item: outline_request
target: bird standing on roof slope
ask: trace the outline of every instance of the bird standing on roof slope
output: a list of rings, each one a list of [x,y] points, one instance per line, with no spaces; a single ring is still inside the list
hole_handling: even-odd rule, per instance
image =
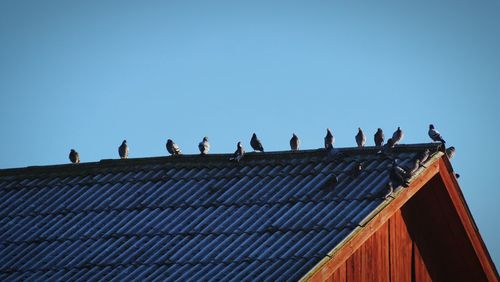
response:
[[[335,143],[335,138],[332,133],[330,129],[328,127],[327,129],[327,133],[324,139],[324,141],[325,149],[329,150],[333,149],[334,141]]]
[[[208,154],[210,147],[210,145],[208,141],[208,137],[205,136],[202,141],[203,142],[200,142],[198,146],[201,155],[205,155]]]
[[[402,131],[399,126],[396,131],[393,133],[392,140],[395,146],[397,144],[403,139],[404,135],[403,131]]]
[[[375,146],[377,147],[381,147],[383,145],[384,141],[384,136],[383,132],[381,128],[378,128],[376,133],[374,134],[374,138]]]
[[[167,151],[172,155],[178,155],[182,154],[179,146],[176,144],[170,139],[168,139],[166,145]]]
[[[80,158],[78,152],[77,152],[73,149],[71,149],[69,156],[70,161],[75,164],[76,163],[80,163]]]
[[[416,158],[417,159],[419,160],[419,165],[422,166],[426,162],[430,155],[430,153],[429,149],[427,149],[417,155]]]
[[[448,148],[445,151],[445,152],[449,160],[450,158],[450,160],[454,157],[455,153],[456,150],[454,146],[452,146]]]
[[[293,133],[293,135],[291,139],[290,140],[290,146],[292,151],[298,151],[299,149],[300,144],[300,140],[299,139],[295,133]]]
[[[430,124],[429,127],[428,134],[430,138],[434,141],[438,141],[444,144],[446,143],[444,139],[443,139],[441,135],[435,128],[433,124]]]
[[[241,143],[242,142],[238,142],[237,144],[237,148],[233,155],[230,159],[231,160],[235,160],[233,161],[239,162],[243,157],[245,152],[243,147]]]
[[[355,138],[357,145],[359,148],[364,147],[364,146],[366,142],[366,138],[361,128],[358,128],[358,132]]]
[[[254,132],[251,138],[250,144],[252,148],[256,151],[264,152],[264,149],[261,142],[258,138]]]
[[[411,178],[411,174],[410,174],[405,170],[399,166],[397,165],[397,161],[393,159],[392,168],[391,166],[389,177],[393,187],[397,187],[400,185],[404,185],[402,186],[407,187],[409,183],[408,184],[408,179]]]
[[[120,145],[118,149],[119,155],[121,159],[127,159],[128,157],[129,150],[126,139],[125,141],[124,139],[121,145]]]

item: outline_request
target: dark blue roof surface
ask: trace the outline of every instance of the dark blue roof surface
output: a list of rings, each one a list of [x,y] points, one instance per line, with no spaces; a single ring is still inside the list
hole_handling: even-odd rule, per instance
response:
[[[189,280],[193,281],[214,280],[298,280],[312,268],[343,240],[385,201],[391,159],[382,154],[377,154],[377,148],[339,149],[334,156],[321,149],[297,152],[247,153],[240,164],[228,161],[229,155],[187,156],[118,160],[105,160],[95,163],[24,168],[0,171],[0,281],[23,279],[52,280]],[[426,148],[438,150],[435,144],[397,146],[392,154],[404,163]],[[363,170],[358,174],[352,174],[356,162],[362,162]],[[337,175],[339,182],[332,186],[332,174]]]

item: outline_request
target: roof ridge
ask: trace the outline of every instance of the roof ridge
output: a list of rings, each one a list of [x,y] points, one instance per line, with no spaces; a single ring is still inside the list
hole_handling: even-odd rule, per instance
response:
[[[226,153],[224,154],[210,154],[206,155],[194,154],[187,154],[172,156],[149,157],[139,158],[117,159],[103,159],[99,161],[74,164],[61,164],[41,166],[33,166],[14,168],[0,169],[0,176],[6,176],[15,175],[21,173],[26,174],[72,172],[88,171],[90,169],[112,168],[126,166],[146,164],[166,164],[170,163],[179,164],[184,164],[188,163],[195,166],[201,165],[205,165],[209,162],[215,162],[226,161],[230,163],[229,159],[233,153]],[[318,149],[312,149],[296,151],[287,150],[283,151],[257,152],[247,152],[242,161],[243,164],[250,160],[257,160],[262,158],[266,158],[274,160],[279,159],[286,158],[290,159],[305,156],[314,156],[323,157],[328,151],[322,147]],[[394,147],[394,152],[400,152],[411,151],[416,149],[431,148],[438,150],[442,150],[442,143],[417,143],[415,144],[399,144]],[[351,154],[370,154],[379,152],[381,148],[373,146],[361,147],[363,148],[354,147],[334,148],[334,153]],[[205,162],[201,163],[192,162],[204,159]]]

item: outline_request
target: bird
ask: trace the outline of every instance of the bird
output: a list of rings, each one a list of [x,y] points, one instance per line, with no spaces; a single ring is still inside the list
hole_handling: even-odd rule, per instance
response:
[[[390,153],[392,148],[394,148],[395,144],[393,140],[393,138],[389,138],[387,141],[387,143],[383,145],[382,149],[379,153],[381,152],[385,154],[389,154]]]
[[[124,139],[121,145],[120,145],[118,149],[119,155],[121,159],[127,159],[128,157],[129,150],[126,139],[125,141]]]
[[[242,142],[238,142],[237,144],[237,148],[233,155],[230,159],[231,160],[233,160],[237,162],[241,162],[240,161],[243,157],[245,152],[243,147],[241,143]]]
[[[252,148],[256,151],[264,152],[264,149],[261,142],[258,138],[254,132],[251,138],[250,144]]]
[[[419,161],[419,165],[422,166],[424,162],[426,162],[430,155],[430,153],[429,149],[427,149],[423,151],[416,156],[416,160],[417,158]]]
[[[70,161],[74,164],[79,163],[80,163],[80,159],[78,151],[77,153],[74,149],[71,149],[69,156]]]
[[[430,124],[429,127],[428,134],[430,138],[434,141],[438,141],[444,144],[446,143],[444,139],[443,139],[441,135],[435,128],[433,124]]]
[[[397,144],[403,139],[404,135],[403,131],[402,131],[399,126],[396,131],[393,134],[392,139],[394,143],[395,146]]]
[[[396,186],[402,185],[405,187],[407,187],[409,183],[408,184],[408,179],[412,176],[408,172],[399,166],[397,164],[396,160],[393,160],[392,166],[390,170],[389,178],[392,183],[393,187],[398,187]]]
[[[326,149],[328,150],[333,149],[334,141],[335,143],[335,138],[332,133],[330,129],[328,127],[327,129],[327,133],[324,139],[325,150]]]
[[[205,155],[208,154],[210,147],[210,145],[208,141],[208,137],[205,136],[201,142],[200,142],[198,146],[201,155]],[[167,149],[168,151],[168,146]]]
[[[293,133],[293,135],[291,139],[290,140],[290,146],[292,151],[298,151],[299,149],[300,144],[300,140],[299,139],[295,133]]]
[[[375,146],[377,147],[381,147],[383,145],[384,141],[384,136],[383,132],[381,128],[378,128],[376,133],[374,134],[374,138]]]
[[[454,157],[456,150],[454,146],[450,146],[452,147],[447,148],[445,151],[448,158],[448,159],[452,159]]]
[[[406,165],[403,169],[405,169],[408,174],[412,175],[420,166],[420,162],[419,158],[415,158],[410,161]]]
[[[366,142],[366,138],[361,128],[358,128],[358,132],[355,138],[357,145],[359,148],[364,147],[364,146]]]
[[[167,151],[172,155],[180,155],[182,154],[179,146],[176,144],[170,139],[168,139],[166,145]]]

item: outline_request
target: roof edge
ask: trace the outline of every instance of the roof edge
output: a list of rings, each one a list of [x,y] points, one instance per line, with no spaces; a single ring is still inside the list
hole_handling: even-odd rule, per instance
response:
[[[484,270],[486,275],[490,281],[499,281],[500,279],[498,272],[494,263],[484,242],[463,194],[454,172],[450,160],[446,157],[442,157],[439,163],[440,167],[440,175],[445,187],[456,210],[462,225],[466,226],[470,226],[473,228],[464,228],[467,234],[479,261]],[[473,230],[473,232],[469,234],[468,230]]]
[[[328,275],[335,270],[345,261],[343,258],[351,255],[381,226],[414,195],[433,177],[439,173],[439,160],[446,154],[439,152],[426,162],[427,169],[425,168],[412,178],[409,187],[401,189],[395,193],[394,198],[387,199],[383,202],[369,215],[361,221],[364,225],[356,228],[342,241],[336,246],[319,262],[304,275],[299,281],[323,281],[328,278]],[[329,272],[320,271],[326,268]]]

